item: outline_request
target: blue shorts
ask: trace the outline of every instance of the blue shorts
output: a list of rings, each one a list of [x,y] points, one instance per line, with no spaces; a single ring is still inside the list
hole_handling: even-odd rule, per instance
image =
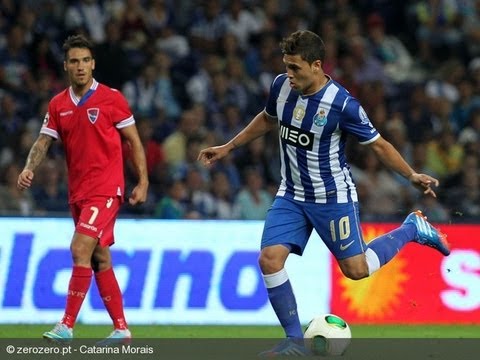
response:
[[[313,229],[315,230],[336,259],[340,260],[364,253],[366,245],[363,239],[360,224],[358,203],[323,204],[313,203],[306,203],[280,197],[276,197],[266,217],[261,244],[262,249],[268,246],[283,244],[288,245],[295,254],[302,255]]]

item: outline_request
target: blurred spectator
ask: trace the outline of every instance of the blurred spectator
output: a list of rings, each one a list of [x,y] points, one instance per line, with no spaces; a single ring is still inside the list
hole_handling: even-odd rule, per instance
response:
[[[454,132],[447,128],[440,133],[437,138],[430,141],[427,146],[426,159],[426,166],[430,169],[441,179],[445,178],[450,173],[454,173],[460,169],[464,154],[462,146],[456,143],[456,138]]]
[[[32,7],[27,4],[20,4],[17,16],[17,24],[23,29],[25,42],[27,45],[31,45],[34,39],[36,30],[37,30],[35,25],[37,20],[37,14]]]
[[[121,36],[123,47],[127,53],[130,63],[133,68],[135,73],[141,69],[148,60],[147,54],[144,50],[148,42],[148,32],[146,16],[146,9],[143,8],[140,0],[126,0],[124,9],[119,19]]]
[[[162,148],[161,144],[154,140],[153,137],[154,130],[149,119],[145,118],[140,118],[136,120],[139,136],[142,142],[145,151],[147,166],[147,170],[150,177],[155,172],[157,167],[165,167],[166,165],[165,155]],[[133,164],[131,160],[131,150],[128,143],[126,141],[123,145],[123,154],[126,165],[127,178],[131,178],[136,179],[136,171],[133,167]]]
[[[181,111],[180,105],[177,99],[174,85],[174,81],[171,77],[172,59],[168,53],[163,51],[156,51],[153,56],[152,63],[155,66],[157,75],[156,83],[157,87],[157,91],[160,97],[160,101],[158,105],[158,111],[159,109],[168,121],[177,120],[180,115]]]
[[[150,35],[155,38],[161,35],[163,29],[169,26],[173,25],[174,19],[174,14],[172,10],[168,5],[166,0],[149,0],[148,3],[146,13],[146,23],[149,30]]]
[[[20,26],[16,25],[11,27],[8,32],[6,46],[0,49],[0,88],[10,91],[17,95],[21,95],[24,93],[24,89],[26,78],[31,75],[30,65],[31,63],[25,40],[25,35],[23,30]]]
[[[126,81],[132,77],[132,74],[129,60],[121,42],[120,24],[114,20],[110,20],[105,26],[106,35],[105,40],[95,46],[94,53],[96,63],[95,76],[96,80],[116,89],[121,89]],[[115,62],[111,60],[115,58]]]
[[[429,112],[429,103],[423,85],[417,85],[410,89],[408,101],[404,111],[405,123],[407,130],[407,138],[414,144],[429,142],[434,135],[433,130],[433,124]]]
[[[476,154],[480,154],[480,150],[478,145],[480,144],[480,111],[471,112],[467,125],[460,133],[458,137],[458,141],[464,148],[468,153]]]
[[[339,42],[335,39],[331,39],[327,42],[325,42],[325,58],[322,66],[326,74],[331,76],[338,80],[337,78],[339,74],[339,60],[338,56],[339,50]]]
[[[238,56],[230,56],[225,58],[226,61],[225,66],[225,73],[229,80],[229,83],[240,102],[235,104],[239,109],[243,115],[246,115],[259,112],[265,105],[259,100],[260,88],[256,81],[247,74],[244,63]]]
[[[185,36],[184,36],[177,32],[173,26],[165,25],[160,31],[160,35],[156,39],[155,45],[158,50],[166,52],[171,57],[173,61],[178,61],[187,57],[190,53],[190,46]]]
[[[458,172],[446,179],[445,184],[447,190],[445,193],[445,202],[451,210],[452,216],[456,216],[460,219],[477,219],[480,215],[480,164],[478,156],[470,154],[466,156],[461,168]]]
[[[205,104],[213,90],[213,76],[223,70],[223,64],[219,55],[212,53],[207,53],[202,59],[200,68],[199,68],[197,73],[190,78],[185,85],[186,92],[192,104],[200,103],[201,104]]]
[[[67,7],[65,15],[65,28],[71,33],[79,32],[79,30],[84,29],[95,44],[102,43],[105,39],[105,25],[107,21],[107,16],[99,1],[93,0],[75,0]]]
[[[199,164],[197,160],[198,154],[203,146],[203,137],[194,135],[187,138],[185,146],[185,156],[184,160],[180,162],[175,165],[170,165],[169,170],[170,174],[175,178],[187,179],[188,173],[192,171],[192,169],[196,169],[199,173],[204,181],[208,181],[210,176],[209,174],[209,170]]]
[[[376,82],[382,84],[386,92],[389,96],[393,96],[395,94],[396,90],[391,79],[388,78],[381,62],[370,54],[367,47],[367,42],[365,38],[361,36],[355,36],[348,39],[348,49],[356,65],[355,80],[361,85],[367,83]]]
[[[154,64],[150,63],[145,66],[141,72],[141,74],[134,79],[126,82],[122,88],[122,92],[125,96],[133,112],[138,116],[155,118],[160,110],[166,106],[162,92],[163,89],[159,79],[159,75],[157,67]]]
[[[154,217],[164,219],[181,219],[185,218],[187,211],[186,201],[188,194],[187,190],[183,181],[179,179],[177,179],[168,184],[167,193],[158,203],[155,208]]]
[[[295,14],[302,21],[300,26],[304,29],[312,28],[317,20],[317,16],[319,15],[319,11],[318,6],[314,1],[310,0],[292,0],[289,5],[288,14]]]
[[[466,49],[468,56],[472,58],[480,55],[480,1],[476,0],[466,0],[459,2],[461,15],[462,15],[462,31],[464,35],[464,39],[466,44]]]
[[[188,139],[195,136],[202,136],[202,126],[201,119],[198,118],[195,110],[190,109],[182,112],[177,129],[164,140],[162,145],[165,153],[167,163],[172,169],[184,162],[186,158],[187,144]]]
[[[214,53],[219,44],[219,41],[225,33],[227,28],[225,16],[222,7],[222,2],[219,0],[202,0],[195,14],[189,30],[189,41],[195,51],[202,53]]]
[[[412,19],[416,30],[415,34],[419,48],[419,58],[428,66],[433,66],[439,61],[446,60],[447,54],[460,54],[462,40],[461,25],[461,18],[456,0],[421,0],[413,3],[409,10],[409,15]]]
[[[30,53],[31,67],[33,76],[38,77],[38,73],[45,73],[53,79],[51,80],[57,80],[61,79],[62,75],[60,71],[61,59],[59,59],[59,50],[52,43],[50,38],[42,34],[36,34],[32,41],[29,49]]]
[[[360,94],[360,83],[356,76],[357,70],[358,72],[358,67],[352,54],[345,53],[339,60],[339,69],[336,80],[350,92],[354,97],[358,98]]]
[[[267,211],[270,208],[273,198],[270,193],[265,190],[263,178],[260,172],[254,168],[249,168],[244,170],[243,174],[244,176],[244,187],[237,195],[234,202],[235,210],[239,219],[246,220],[261,220],[265,219]]]
[[[233,191],[228,177],[226,173],[222,171],[214,171],[212,175],[211,187],[211,191],[213,196],[214,204],[214,210],[213,217],[217,219],[234,219],[236,216],[234,209],[233,202]]]
[[[192,165],[187,168],[184,179],[185,185],[187,189],[190,207],[190,211],[197,214],[198,218],[208,219],[214,217],[216,212],[215,200],[213,196],[209,191],[209,181],[204,176],[201,165]]]
[[[452,114],[452,126],[454,130],[457,134],[466,126],[472,113],[480,111],[480,94],[474,94],[474,88],[473,83],[469,78],[464,78],[458,82],[459,98],[453,105]]]
[[[258,47],[252,47],[247,51],[245,60],[246,68],[247,73],[253,78],[258,80],[258,78],[264,69],[268,68],[269,62],[275,57],[275,53],[278,47],[277,43],[277,39],[273,33],[265,33],[260,36],[259,43]]]
[[[458,86],[460,81],[464,78],[466,70],[462,63],[457,60],[451,60],[446,62],[442,63],[434,77],[429,79],[426,83],[425,87],[425,91],[428,97],[433,99],[444,98],[453,104],[458,101],[460,96]]]
[[[265,184],[269,184],[273,183],[278,186],[280,182],[280,171],[277,165],[280,161],[275,161],[274,154],[270,154],[268,147],[274,148],[272,141],[269,142],[267,147],[267,141],[272,140],[276,142],[276,139],[272,139],[265,136],[256,139],[247,144],[243,152],[238,154],[236,159],[236,163],[239,169],[240,173],[244,174],[249,173],[248,169],[255,169],[255,173],[259,173]]]
[[[230,0],[225,13],[225,26],[226,32],[233,34],[236,38],[239,44],[239,46],[242,50],[246,50],[249,44],[250,38],[260,32],[263,26],[262,21],[255,17],[244,4],[245,2],[241,0]]]
[[[211,91],[205,102],[207,112],[209,115],[209,121],[208,128],[218,128],[222,126],[221,121],[223,117],[223,110],[230,104],[235,104],[239,109],[242,114],[245,113],[248,103],[248,99],[246,89],[237,83],[228,81],[230,80],[224,72],[215,73],[212,78]]]
[[[21,170],[19,166],[13,163],[11,163],[4,168],[1,173],[2,174],[2,178],[0,182],[0,215],[13,215],[30,216],[34,214],[36,208],[34,200],[30,190],[21,190],[17,188],[17,180]]]
[[[18,106],[13,96],[9,94],[5,94],[0,100],[0,144],[14,149],[17,144],[18,144],[21,132],[23,131],[23,125],[24,127],[23,119],[19,111]]]
[[[401,186],[395,179],[392,173],[383,167],[372,151],[364,151],[363,162],[360,168],[356,169],[352,167],[352,172],[361,195],[360,202],[362,205],[361,209],[362,219],[369,221],[374,221],[380,219],[385,220],[392,219],[405,211],[403,201],[408,190]]]
[[[480,57],[477,57],[473,59],[468,63],[468,71],[466,75],[472,80],[474,88],[473,92],[474,91],[475,95],[480,95]]]
[[[396,83],[407,82],[420,82],[425,75],[414,67],[414,61],[408,50],[398,38],[392,35],[387,35],[385,31],[385,24],[383,18],[377,13],[372,13],[367,19],[367,24],[368,36],[373,55],[380,60],[383,65],[386,75]]]
[[[245,124],[244,123],[242,115],[238,106],[232,103],[228,103],[223,107],[221,112],[222,116],[221,120],[218,121],[219,126],[217,128],[217,132],[221,139],[220,141],[227,141],[232,138],[240,132],[243,128]]]
[[[242,186],[242,180],[240,172],[232,153],[223,158],[219,161],[215,163],[213,170],[215,172],[221,172],[225,174],[228,179],[232,192],[232,194],[236,194]]]
[[[252,13],[258,22],[262,24],[262,33],[269,33],[279,35],[281,32],[281,25],[284,15],[282,11],[282,2],[277,0],[265,0],[263,1],[254,1],[253,4]]]
[[[39,211],[44,214],[49,213],[63,213],[65,214],[69,212],[68,201],[68,195],[65,178],[63,172],[64,164],[51,159],[49,159],[42,163],[38,173],[40,177],[32,189],[32,194]]]

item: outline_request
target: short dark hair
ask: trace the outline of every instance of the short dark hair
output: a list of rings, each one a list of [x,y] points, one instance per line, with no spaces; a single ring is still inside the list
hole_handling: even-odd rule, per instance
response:
[[[310,64],[317,60],[321,60],[323,64],[325,57],[325,46],[323,41],[318,35],[311,31],[305,30],[300,30],[293,33],[281,41],[280,46],[282,53],[286,55],[300,55],[302,59],[306,61]]]
[[[64,43],[62,48],[64,52],[64,58],[67,59],[68,53],[69,50],[73,48],[84,48],[89,49],[92,55],[92,57],[94,56],[93,49],[93,43],[83,35],[79,34],[80,35],[72,35],[68,37],[67,38]]]

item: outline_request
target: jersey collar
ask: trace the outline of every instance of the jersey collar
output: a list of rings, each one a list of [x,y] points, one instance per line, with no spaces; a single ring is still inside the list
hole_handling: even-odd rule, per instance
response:
[[[70,97],[73,103],[77,106],[82,105],[93,93],[97,88],[99,84],[94,78],[92,84],[92,85],[85,95],[81,98],[77,97],[73,91],[73,89],[70,85],[69,90]]]

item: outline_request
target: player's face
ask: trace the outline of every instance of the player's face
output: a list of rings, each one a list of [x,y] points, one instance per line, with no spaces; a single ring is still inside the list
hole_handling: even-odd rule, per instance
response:
[[[284,55],[283,60],[286,67],[287,73],[290,83],[290,87],[303,94],[309,94],[318,90],[317,84],[319,77],[317,76],[320,70],[320,61],[317,61],[311,64],[302,59],[300,55]]]
[[[64,67],[65,71],[67,71],[70,82],[74,87],[83,87],[89,85],[92,80],[93,76],[93,71],[95,67],[95,62],[89,49],[85,48],[73,48],[68,51],[66,60],[64,63]]]

